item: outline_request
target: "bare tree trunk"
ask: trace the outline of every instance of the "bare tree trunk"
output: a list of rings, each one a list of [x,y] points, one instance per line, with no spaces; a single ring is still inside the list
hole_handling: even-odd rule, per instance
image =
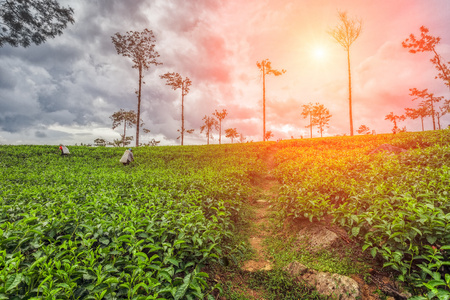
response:
[[[219,146],[221,143],[221,120],[219,120]]]
[[[181,117],[182,121],[181,132],[181,145],[184,145],[184,82],[182,85],[181,91],[182,89],[182,113]]]
[[[139,136],[140,126],[139,122],[140,118],[140,113],[141,97],[141,93],[142,75],[142,66],[140,63],[139,68],[139,82],[138,101],[137,117],[136,124],[136,147],[140,146],[139,145]]]
[[[421,117],[422,131],[424,131],[424,127],[423,118],[421,115]]]
[[[266,138],[265,132],[266,134],[265,119],[265,63],[263,60],[262,64],[263,82],[263,141],[265,141],[265,136]]]
[[[450,79],[445,72],[445,70],[441,63],[440,58],[440,57],[437,52],[436,53],[434,46],[432,49],[435,55],[436,61],[437,64],[439,69],[442,73],[444,78],[444,81],[447,81],[447,83],[450,90]]]
[[[351,77],[350,58],[350,50],[348,47],[347,51],[348,65],[349,83],[349,110],[350,128],[350,135],[353,136],[353,127],[352,110],[352,106],[351,81]]]
[[[310,138],[312,138],[312,118],[311,111],[309,112],[310,120]]]
[[[123,147],[125,147],[125,139],[126,129],[126,125],[127,123],[125,119],[124,124],[124,130],[123,139],[122,144],[123,142]]]
[[[431,110],[432,114],[431,112],[433,124],[433,130],[436,130],[435,119],[435,113],[434,108],[433,99],[430,99]]]

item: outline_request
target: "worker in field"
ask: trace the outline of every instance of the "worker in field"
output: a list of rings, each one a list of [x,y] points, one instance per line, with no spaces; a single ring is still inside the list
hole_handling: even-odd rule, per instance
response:
[[[63,156],[65,155],[69,155],[70,153],[67,147],[62,144],[60,144],[59,149],[61,151],[61,155]]]
[[[134,161],[134,157],[131,147],[124,152],[124,153],[121,159],[120,158],[120,162],[124,164],[124,165],[128,165],[130,162]]]

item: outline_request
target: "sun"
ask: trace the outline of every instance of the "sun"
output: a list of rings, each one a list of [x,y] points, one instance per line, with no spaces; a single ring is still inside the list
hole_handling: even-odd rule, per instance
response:
[[[312,48],[312,55],[315,59],[319,61],[323,61],[326,57],[326,52],[324,48],[320,46],[319,46]]]

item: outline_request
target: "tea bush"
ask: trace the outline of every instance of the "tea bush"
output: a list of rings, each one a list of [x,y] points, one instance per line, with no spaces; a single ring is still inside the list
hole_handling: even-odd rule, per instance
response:
[[[203,266],[219,258],[235,255],[228,242],[232,234],[234,221],[239,219],[239,211],[250,190],[249,183],[252,176],[265,171],[259,157],[266,147],[257,143],[250,145],[229,145],[205,147],[200,146],[139,148],[135,150],[136,161],[126,167],[118,163],[124,148],[116,148],[72,146],[70,156],[59,156],[57,146],[0,146],[0,177],[2,184],[0,195],[0,299],[188,299],[213,297],[209,294],[214,287],[208,285],[208,274],[201,271]]]
[[[450,225],[450,173],[450,130],[447,130],[389,135],[345,137],[306,140],[284,141],[276,155],[276,167],[273,173],[281,184],[279,201],[277,207],[285,217],[304,218],[311,220],[319,220],[327,216],[332,216],[334,221],[348,230],[349,234],[362,243],[362,248],[385,261],[384,265],[397,271],[399,280],[404,281],[415,287],[415,293],[420,294],[424,287],[430,298],[449,299],[450,277],[449,273]],[[370,151],[386,143],[409,150],[398,155],[385,153],[369,154]]]

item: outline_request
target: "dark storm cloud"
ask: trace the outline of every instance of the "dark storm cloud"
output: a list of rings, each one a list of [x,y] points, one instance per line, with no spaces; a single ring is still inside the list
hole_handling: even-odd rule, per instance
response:
[[[36,137],[39,138],[43,138],[47,137],[47,134],[44,132],[40,131],[36,131],[35,134]]]
[[[8,90],[13,89],[16,83],[16,79],[13,75],[12,77],[9,71],[8,73],[8,69],[9,69],[7,64],[0,64],[0,91],[3,90]]]
[[[37,120],[37,116],[33,116],[18,114],[16,114],[12,116],[0,116],[0,128],[6,132],[15,133],[25,129],[27,129],[35,125]]]
[[[157,40],[157,48],[165,65],[144,72],[144,80],[148,83],[143,86],[141,114],[147,128],[155,133],[162,133],[170,140],[176,141],[181,122],[181,97],[180,90],[173,91],[170,87],[165,86],[159,75],[169,71],[179,72],[184,77],[188,76],[193,82],[192,91],[186,98],[186,127],[200,127],[202,123],[201,118],[206,114],[210,114],[214,111],[217,93],[209,92],[207,85],[214,81],[225,83],[230,80],[226,43],[208,23],[221,1],[134,1],[130,2],[105,0],[88,2],[66,3],[74,7],[76,22],[65,31],[63,35],[40,46],[32,46],[28,48],[17,48],[7,47],[0,49],[3,63],[19,68],[15,75],[0,73],[0,76],[9,78],[1,81],[2,103],[15,102],[17,96],[21,97],[20,102],[26,104],[21,106],[16,105],[0,112],[0,127],[7,132],[19,132],[37,124],[45,126],[57,125],[68,126],[74,125],[83,126],[94,124],[111,127],[109,116],[120,108],[136,110],[137,69],[131,69],[132,63],[129,58],[117,55],[110,37],[117,32],[124,33],[130,30],[154,29]],[[101,108],[92,104],[97,101],[104,101]],[[149,29],[149,23],[158,21],[158,25]],[[187,43],[192,46],[191,51],[185,51]],[[193,92],[203,88],[204,94]]]

